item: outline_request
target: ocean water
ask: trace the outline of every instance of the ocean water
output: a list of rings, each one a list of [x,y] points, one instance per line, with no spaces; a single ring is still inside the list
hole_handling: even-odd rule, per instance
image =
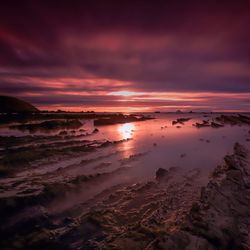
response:
[[[248,126],[234,126],[226,125],[221,128],[213,128],[209,127],[197,128],[192,124],[206,120],[211,120],[219,114],[211,114],[207,115],[201,114],[152,114],[156,119],[138,122],[111,125],[98,127],[99,133],[90,133],[94,130],[93,120],[82,120],[83,126],[79,129],[72,132],[72,129],[67,132],[71,135],[71,141],[87,141],[91,143],[109,141],[118,141],[122,140],[122,142],[108,147],[97,148],[95,151],[68,158],[60,157],[50,163],[45,160],[17,174],[22,177],[38,175],[44,175],[65,167],[68,176],[76,176],[82,174],[90,174],[111,172],[122,167],[129,167],[130,171],[120,176],[121,180],[145,181],[154,178],[157,169],[174,167],[186,170],[199,168],[205,181],[211,172],[218,164],[222,164],[224,156],[233,152],[234,143],[238,142],[244,145],[248,148],[250,143],[246,140],[249,136],[249,130]],[[54,130],[49,132],[41,131],[32,132],[15,130],[4,127],[0,127],[0,136],[19,136],[36,135],[45,137],[41,144],[49,144],[53,145],[54,136],[59,134],[62,130]],[[173,119],[182,118],[192,118],[183,124],[172,125]],[[66,139],[62,137],[58,142],[66,142],[70,139]],[[35,138],[30,144],[38,145]],[[91,135],[79,136],[84,129],[85,134]],[[26,144],[21,144],[20,148]]]

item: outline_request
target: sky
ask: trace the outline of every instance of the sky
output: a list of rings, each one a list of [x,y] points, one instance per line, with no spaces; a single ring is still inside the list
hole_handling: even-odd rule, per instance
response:
[[[124,0],[40,1],[14,1],[8,0],[0,2],[0,94],[14,96],[30,102],[42,109],[54,110],[61,109],[75,111],[89,110],[100,111],[174,111],[178,110],[189,111],[250,111],[250,1],[198,0],[170,0],[160,1]]]

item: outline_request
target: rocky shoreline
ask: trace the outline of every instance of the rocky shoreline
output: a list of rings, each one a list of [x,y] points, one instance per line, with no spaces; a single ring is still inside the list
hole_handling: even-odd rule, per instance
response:
[[[171,168],[167,170],[161,169],[157,171],[156,182],[151,182],[144,184],[138,184],[110,196],[102,206],[99,205],[98,209],[80,218],[80,227],[93,227],[92,236],[88,239],[82,239],[76,242],[72,240],[78,230],[73,230],[60,239],[67,239],[70,248],[85,246],[81,249],[145,249],[149,250],[162,249],[249,249],[250,217],[249,207],[250,203],[250,182],[248,154],[244,147],[236,143],[234,149],[234,154],[225,156],[225,163],[214,170],[207,186],[201,187],[196,181],[200,171],[195,169],[185,176],[180,176],[177,182],[178,170]]]
[[[89,123],[76,129],[68,128],[68,121],[54,120],[52,124],[61,128],[51,133],[24,134],[20,137],[16,136],[0,136],[0,221],[0,249],[56,249],[112,250],[202,249],[249,249],[250,215],[250,176],[249,155],[247,142],[249,138],[248,119],[244,115],[220,116],[212,116],[203,121],[203,117],[167,119],[155,120],[139,123],[127,127],[121,124],[129,119],[139,121],[140,117],[113,116],[114,119],[98,117],[106,123],[115,122],[115,127],[101,126],[97,128]],[[197,122],[208,129],[197,130],[191,123]],[[231,146],[236,140],[245,145],[235,144],[233,154],[227,154],[232,150]],[[29,123],[33,126],[45,125],[43,123]],[[115,136],[111,134],[113,130],[120,128]],[[223,163],[215,168],[226,153]],[[50,123],[45,123],[49,131],[52,130]],[[150,125],[151,133],[143,128]],[[223,151],[216,153],[221,146],[225,147]],[[177,159],[170,157],[177,152]],[[68,120],[74,124],[78,120]],[[125,136],[133,133],[129,139]],[[188,130],[195,134],[187,134]],[[62,124],[67,127],[61,129]],[[163,139],[169,135],[168,140]],[[171,144],[176,141],[176,145]]]
[[[1,226],[1,249],[42,249],[46,248],[53,249],[118,249],[122,250],[137,249],[145,249],[149,250],[162,249],[249,249],[250,245],[250,168],[248,160],[249,154],[244,147],[237,143],[234,147],[234,154],[225,156],[224,163],[216,168],[211,175],[209,182],[204,188],[199,180],[200,170],[196,169],[190,170],[184,174],[180,169],[172,167],[168,169],[159,169],[156,173],[155,181],[144,183],[139,183],[125,187],[113,188],[85,203],[77,205],[76,207],[56,212],[52,214],[47,203],[25,209],[18,215],[21,216],[29,210],[34,210],[32,215],[27,216],[25,220],[14,217],[8,219],[8,228]],[[80,181],[74,185],[82,185]]]
[[[236,143],[234,149],[234,154],[225,157],[225,164],[217,167],[212,174],[211,179],[207,186],[202,189],[200,197],[197,202],[193,204],[191,209],[187,216],[183,221],[179,229],[173,233],[157,239],[148,249],[236,249],[250,249],[250,168],[248,160],[248,152],[240,145]]]

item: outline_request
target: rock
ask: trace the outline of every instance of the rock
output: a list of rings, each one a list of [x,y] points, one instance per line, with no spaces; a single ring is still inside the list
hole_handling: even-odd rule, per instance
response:
[[[234,149],[234,154],[225,157],[225,165],[218,166],[215,170],[209,182],[206,187],[202,188],[200,198],[193,205],[179,229],[171,234],[165,236],[158,241],[162,249],[210,249],[250,249],[250,188],[249,190],[250,177],[249,172],[250,166],[247,160],[248,153],[244,147],[236,142]],[[156,248],[155,244],[152,249]]]
[[[62,131],[58,133],[60,134],[58,135],[67,135],[67,131]]]
[[[67,120],[52,120],[44,121],[40,123],[32,123],[17,125],[12,125],[8,127],[11,129],[27,130],[31,131],[36,132],[34,131],[44,130],[63,129],[70,129],[78,128],[82,126],[82,124],[79,120],[75,119],[69,119]]]
[[[210,126],[208,122],[208,121],[203,120],[203,122],[202,123],[198,123],[198,122],[193,125],[194,126],[198,128],[207,127],[209,127]]]
[[[156,172],[156,180],[158,180],[158,181],[165,177],[166,175],[167,177],[168,172],[169,171],[163,168],[159,168]]]
[[[175,125],[179,123],[180,124],[184,125],[184,122],[186,122],[190,120],[192,118],[177,118],[176,120],[172,121],[172,125]]]
[[[96,127],[93,131],[93,133],[95,133],[99,132],[99,131]]]
[[[75,220],[73,218],[69,217],[65,217],[63,221],[64,223],[68,224],[73,222]]]
[[[120,114],[116,114],[107,118],[101,118],[94,120],[94,126],[100,126],[116,124],[120,124],[139,121],[144,121],[152,119],[154,119],[154,118],[147,116],[138,116],[140,117],[133,115],[126,115]]]
[[[238,114],[237,116],[235,115],[222,115],[215,118],[216,120],[217,121],[221,123],[221,124],[238,125],[250,125],[250,117],[244,115]]]
[[[225,126],[223,125],[218,123],[212,122],[211,123],[211,127],[214,128],[219,128]]]
[[[213,122],[213,120],[210,124],[208,120],[203,120],[202,123],[198,123],[198,122],[193,125],[194,126],[196,126],[198,128],[206,127],[219,128],[225,126],[222,124]]]

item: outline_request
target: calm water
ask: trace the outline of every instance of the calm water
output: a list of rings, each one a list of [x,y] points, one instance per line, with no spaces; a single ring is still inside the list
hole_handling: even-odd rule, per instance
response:
[[[53,171],[59,168],[64,168],[76,164],[68,171],[68,175],[72,175],[108,172],[113,171],[120,167],[131,167],[130,171],[122,176],[121,179],[138,181],[148,180],[153,178],[157,169],[161,167],[167,169],[173,166],[185,170],[198,168],[202,171],[202,175],[205,181],[212,170],[219,164],[223,163],[223,158],[227,153],[232,153],[234,143],[237,142],[244,144],[249,148],[249,144],[246,140],[249,128],[246,126],[227,126],[217,129],[208,127],[198,129],[192,125],[196,122],[205,119],[212,119],[213,115],[204,118],[202,114],[152,114],[158,119],[146,121],[98,127],[99,132],[88,136],[80,137],[83,140],[105,140],[114,141],[130,139],[113,147],[99,149],[95,152],[91,153],[75,158],[42,165],[27,172],[20,173],[19,176],[42,174]],[[19,136],[28,135],[29,132],[15,130],[11,130],[7,128],[0,128],[0,135],[12,135]],[[181,117],[190,117],[192,119],[183,125],[178,124],[173,126],[171,121]],[[86,133],[93,131],[93,121],[81,121],[84,123],[81,129],[86,130]],[[42,131],[35,132],[35,135],[55,135],[61,132],[57,130],[49,133]],[[83,160],[91,162],[82,166],[77,166]],[[80,134],[78,129],[74,135]],[[182,126],[177,129],[177,125]]]
[[[213,128],[207,127],[199,129],[193,126],[194,123],[209,118],[204,118],[203,115],[193,115],[157,114],[157,119],[148,121],[109,126],[100,128],[100,133],[93,136],[89,136],[90,139],[99,139],[118,140],[131,138],[132,140],[124,143],[120,148],[124,151],[122,156],[127,157],[134,154],[147,153],[131,164],[135,166],[135,171],[139,178],[151,178],[159,167],[168,168],[173,166],[187,169],[200,168],[204,174],[205,178],[217,165],[223,163],[223,158],[227,153],[232,153],[234,143],[239,142],[249,148],[249,144],[246,140],[249,128],[246,126],[226,126],[222,128]],[[182,125],[179,124],[172,127],[172,121],[181,117],[191,117],[194,118]],[[180,125],[181,129],[176,127]]]

